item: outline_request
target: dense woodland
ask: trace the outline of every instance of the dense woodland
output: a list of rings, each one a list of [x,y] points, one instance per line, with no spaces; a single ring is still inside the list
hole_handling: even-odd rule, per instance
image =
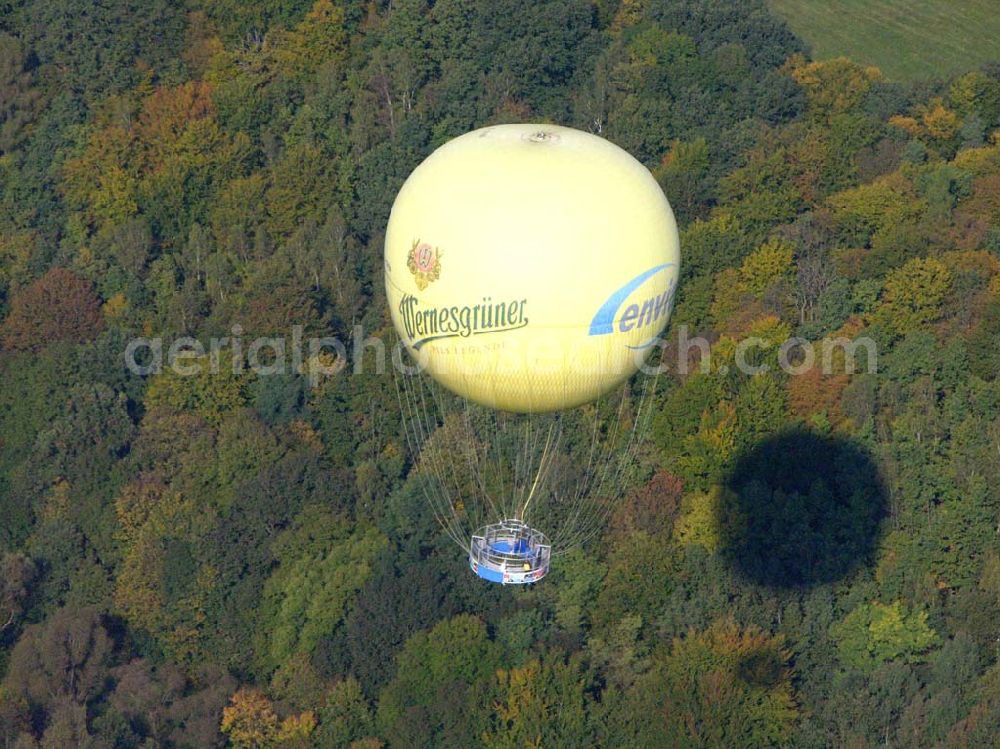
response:
[[[1000,108],[1000,63],[949,79],[902,85],[844,58],[820,63],[759,0],[108,0],[0,0],[0,748],[231,748],[720,747],[1000,747]],[[712,371],[662,377],[640,471],[621,492],[604,532],[532,588],[511,590],[478,581],[427,511],[419,460],[404,440],[392,376],[331,376],[313,388],[302,375],[133,376],[121,356],[133,336],[225,336],[238,323],[248,336],[286,333],[292,324],[347,340],[356,323],[375,333],[389,329],[381,269],[383,231],[396,190],[415,165],[445,140],[488,122],[549,121],[600,133],[647,164],[674,205],[682,228],[683,278],[673,321],[712,340]],[[751,334],[770,340],[866,335],[878,343],[878,373],[720,373],[738,340]]]

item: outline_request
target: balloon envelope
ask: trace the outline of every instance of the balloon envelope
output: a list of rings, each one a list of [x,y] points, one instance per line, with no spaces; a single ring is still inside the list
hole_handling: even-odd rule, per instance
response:
[[[392,208],[385,241],[386,288],[393,322],[403,341],[429,375],[456,394],[487,407],[521,413],[556,411],[587,403],[618,387],[635,372],[670,316],[679,268],[679,239],[674,217],[666,198],[648,170],[623,150],[601,138],[569,128],[531,124],[487,127],[456,138],[433,152],[406,180]]]

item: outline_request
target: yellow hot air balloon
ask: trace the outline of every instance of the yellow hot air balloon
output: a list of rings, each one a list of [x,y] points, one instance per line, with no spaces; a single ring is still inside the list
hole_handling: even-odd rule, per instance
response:
[[[570,408],[591,401],[621,385],[639,367],[645,349],[665,327],[672,306],[679,268],[679,236],[671,208],[649,171],[627,153],[604,139],[571,128],[531,124],[487,127],[456,138],[435,151],[407,178],[392,208],[385,241],[386,286],[393,322],[404,342],[433,378],[455,393],[482,405],[513,412],[542,412]]]
[[[610,496],[636,453],[641,407],[622,385],[636,372],[667,323],[673,305],[680,263],[678,230],[669,204],[650,172],[621,148],[592,134],[554,125],[518,124],[487,127],[456,138],[434,151],[406,180],[393,205],[384,240],[386,288],[393,324],[410,354],[445,391],[416,392],[423,378],[403,378],[401,398],[420,469],[434,477],[427,497],[449,534],[469,552],[470,565],[482,578],[506,583],[532,582],[547,574],[552,551],[578,544],[598,527]],[[613,419],[586,405],[617,394],[621,404]],[[557,531],[553,539],[528,525],[529,510]],[[486,523],[469,539],[468,525]],[[589,449],[580,435],[592,433]]]

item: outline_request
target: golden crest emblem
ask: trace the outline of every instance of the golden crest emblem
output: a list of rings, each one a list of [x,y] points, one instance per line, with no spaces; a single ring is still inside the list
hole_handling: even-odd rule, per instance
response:
[[[414,239],[407,261],[407,267],[413,275],[418,289],[422,291],[432,282],[440,278],[440,261],[441,253],[439,249],[419,240]]]

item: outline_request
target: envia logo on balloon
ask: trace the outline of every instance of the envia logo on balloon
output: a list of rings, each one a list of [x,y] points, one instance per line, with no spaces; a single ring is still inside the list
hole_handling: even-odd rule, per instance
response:
[[[671,277],[665,290],[655,292],[639,298],[626,306],[626,302],[651,281],[675,266],[675,263],[666,263],[650,268],[629,281],[610,295],[597,311],[591,322],[588,335],[593,336],[607,335],[616,332],[625,333],[652,326],[659,320],[667,321],[674,299],[676,287],[676,277]],[[653,344],[661,326],[651,327],[653,333],[645,343],[629,347],[636,349],[646,348]]]

